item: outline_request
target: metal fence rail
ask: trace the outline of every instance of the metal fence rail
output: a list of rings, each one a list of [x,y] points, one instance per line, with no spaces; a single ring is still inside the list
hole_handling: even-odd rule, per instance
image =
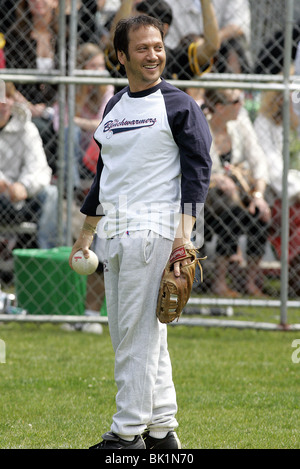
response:
[[[235,321],[231,319],[193,319],[183,316],[178,324],[245,328],[246,327],[270,330],[299,330],[300,324],[289,324],[288,309],[300,310],[300,300],[289,300],[289,264],[288,257],[289,235],[289,209],[287,176],[290,165],[291,142],[290,135],[290,92],[300,92],[300,80],[297,75],[291,74],[291,52],[293,45],[292,29],[295,23],[294,14],[294,0],[286,0],[284,11],[284,24],[279,25],[284,29],[284,47],[282,51],[283,73],[279,75],[267,73],[262,74],[250,73],[206,73],[200,79],[184,80],[172,80],[173,84],[180,88],[210,89],[214,88],[227,89],[239,89],[251,95],[269,90],[283,92],[283,153],[284,169],[282,179],[283,186],[282,201],[281,238],[281,258],[277,259],[280,270],[276,288],[270,287],[270,294],[268,298],[259,299],[245,298],[238,299],[228,298],[211,298],[204,290],[190,300],[189,306],[198,307],[216,305],[275,308],[280,308],[279,325],[264,322],[242,321]],[[57,99],[59,107],[59,128],[56,136],[57,146],[55,183],[58,189],[57,228],[55,244],[59,246],[72,246],[74,234],[74,181],[71,172],[66,173],[66,168],[71,168],[74,162],[74,138],[75,130],[73,120],[76,112],[75,107],[76,85],[112,85],[117,88],[127,85],[127,78],[113,78],[106,72],[101,73],[76,68],[77,36],[78,15],[75,0],[71,2],[72,7],[69,26],[68,47],[66,43],[65,1],[61,0],[59,7],[59,31],[58,35],[59,65],[57,69],[45,72],[30,68],[14,69],[0,69],[0,78],[6,82],[12,81],[16,84],[48,84],[57,86]],[[37,315],[30,311],[29,315],[0,315],[0,321],[75,322],[107,322],[105,317],[90,318],[83,315],[60,315],[59,311],[54,315]],[[252,32],[252,44],[253,52],[262,43],[257,34],[262,34],[262,25],[256,24]],[[257,15],[259,8],[269,11],[270,3],[266,0],[260,3],[251,0],[252,13]],[[69,132],[66,138],[64,120],[64,110],[67,105],[69,120]],[[36,272],[28,273],[29,290],[32,289]],[[283,2],[276,2],[276,10],[281,9]],[[271,22],[268,26],[271,33],[276,24]],[[75,210],[79,210],[79,205],[75,203]],[[68,146],[67,152],[65,146],[67,140]],[[48,289],[55,288],[51,284]]]

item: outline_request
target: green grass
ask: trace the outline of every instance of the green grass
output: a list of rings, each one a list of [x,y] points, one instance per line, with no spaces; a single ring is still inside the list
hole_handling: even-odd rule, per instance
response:
[[[292,341],[300,337],[300,333],[288,332],[268,332],[249,330],[186,327],[179,326],[169,328],[169,349],[171,355],[179,408],[178,415],[179,425],[178,432],[184,449],[217,448],[300,448],[300,364],[292,363]],[[77,332],[65,332],[57,325],[45,324],[41,325],[11,323],[0,325],[0,338],[6,343],[6,363],[0,363],[1,422],[0,427],[0,448],[50,449],[55,448],[85,448],[99,441],[102,433],[109,430],[112,415],[115,409],[114,359],[107,326],[101,336]]]

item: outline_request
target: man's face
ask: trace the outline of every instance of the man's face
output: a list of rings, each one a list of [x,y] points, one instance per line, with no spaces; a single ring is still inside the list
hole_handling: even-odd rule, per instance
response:
[[[129,82],[130,88],[132,92],[141,91],[156,85],[160,82],[160,78],[165,66],[166,56],[163,41],[159,30],[152,26],[143,26],[138,29],[129,31],[128,59],[123,51],[118,51],[118,58],[120,62],[125,68]]]

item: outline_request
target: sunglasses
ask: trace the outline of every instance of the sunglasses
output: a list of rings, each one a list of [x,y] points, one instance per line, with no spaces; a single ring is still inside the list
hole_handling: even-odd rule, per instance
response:
[[[239,97],[238,99],[231,101],[226,101],[221,104],[225,105],[235,105],[241,103],[241,99]]]

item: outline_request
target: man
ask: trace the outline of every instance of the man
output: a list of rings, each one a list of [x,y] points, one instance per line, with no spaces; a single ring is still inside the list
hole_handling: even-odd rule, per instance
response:
[[[193,99],[186,94],[161,79],[166,59],[163,40],[163,27],[161,22],[149,16],[142,15],[120,21],[116,29],[114,43],[118,59],[126,70],[129,86],[115,95],[108,104],[102,121],[95,133],[95,139],[100,146],[97,174],[81,210],[87,215],[81,231],[69,257],[82,248],[86,257],[103,207],[105,214],[104,230],[106,234],[105,286],[109,327],[115,355],[115,378],[118,390],[116,397],[117,411],[113,418],[111,431],[103,435],[103,441],[92,448],[99,449],[181,448],[174,429],[178,426],[176,418],[177,405],[167,344],[167,329],[156,319],[156,305],[162,273],[173,249],[190,242],[193,225],[205,200],[209,185],[211,162],[209,153],[211,138],[204,115]],[[181,265],[178,261],[174,266],[174,275],[179,275]]]

